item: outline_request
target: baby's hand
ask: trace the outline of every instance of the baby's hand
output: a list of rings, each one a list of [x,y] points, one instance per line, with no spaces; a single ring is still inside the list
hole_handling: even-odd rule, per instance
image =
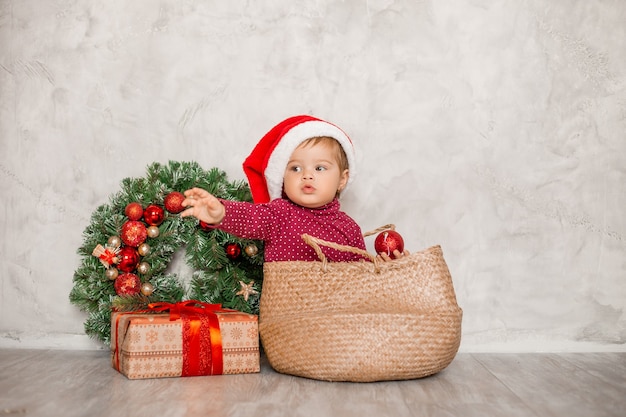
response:
[[[208,224],[219,224],[223,219],[225,215],[225,208],[221,202],[214,196],[205,190],[200,188],[193,188],[184,192],[185,198],[182,203],[182,207],[189,207],[180,213],[181,217],[193,216],[202,221]]]
[[[401,258],[401,257],[410,255],[409,251],[405,249],[402,253],[396,249],[397,250],[394,250],[393,254],[395,258],[391,258],[387,253],[383,252],[382,252],[377,255],[377,259],[380,261],[386,261],[384,262],[392,261],[395,259]]]

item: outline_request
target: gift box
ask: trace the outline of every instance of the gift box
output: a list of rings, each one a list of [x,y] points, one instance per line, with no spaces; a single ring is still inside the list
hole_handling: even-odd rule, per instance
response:
[[[112,317],[111,338],[112,366],[130,379],[249,373],[260,372],[260,358],[257,316],[234,310],[221,309],[220,305],[213,305],[193,301],[173,304],[165,303],[150,304],[150,309],[139,312],[113,312]]]

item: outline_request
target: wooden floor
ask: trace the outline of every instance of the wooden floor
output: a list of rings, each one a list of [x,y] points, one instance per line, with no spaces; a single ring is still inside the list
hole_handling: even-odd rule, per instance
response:
[[[281,416],[399,417],[406,416],[507,416],[626,417],[626,353],[510,354],[478,354],[460,353],[446,370],[435,376],[418,380],[370,383],[331,383],[283,375],[274,372],[262,357],[262,372],[258,374],[141,380],[129,380],[111,368],[108,351],[77,351],[0,349],[0,416],[100,416],[131,417],[222,416],[262,417]]]

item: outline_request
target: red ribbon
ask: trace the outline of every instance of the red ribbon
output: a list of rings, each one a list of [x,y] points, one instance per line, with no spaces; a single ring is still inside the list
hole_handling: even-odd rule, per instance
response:
[[[222,341],[217,312],[234,311],[221,308],[221,304],[209,304],[194,300],[182,301],[184,302],[170,303],[161,302],[148,304],[148,309],[129,313],[121,313],[116,319],[115,333],[116,337],[116,367],[119,371],[119,345],[118,330],[120,317],[125,314],[133,314],[149,312],[169,312],[170,321],[182,319],[183,329],[183,363],[182,376],[213,375],[223,374],[223,364]]]
[[[113,264],[118,263],[116,262],[116,258],[117,254],[113,251],[108,250],[110,249],[105,249],[104,253],[102,253],[99,257],[99,259],[105,262],[110,265]]]
[[[183,324],[183,371],[182,376],[214,375],[223,373],[223,364],[222,341],[218,316],[214,313],[222,311],[221,304],[209,304],[194,300],[190,300],[173,304],[161,302],[148,304],[148,308],[153,311],[160,312],[169,310],[171,322],[182,318]]]

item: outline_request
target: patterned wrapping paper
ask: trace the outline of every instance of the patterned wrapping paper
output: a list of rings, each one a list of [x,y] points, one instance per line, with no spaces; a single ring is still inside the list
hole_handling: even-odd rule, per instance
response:
[[[183,319],[170,321],[170,314],[134,313],[112,313],[112,338],[111,342],[112,366],[130,379],[173,377],[183,376]],[[222,344],[222,358],[223,368],[221,374],[260,373],[260,358],[257,316],[237,311],[215,312],[218,318]],[[210,371],[205,375],[212,375]]]

